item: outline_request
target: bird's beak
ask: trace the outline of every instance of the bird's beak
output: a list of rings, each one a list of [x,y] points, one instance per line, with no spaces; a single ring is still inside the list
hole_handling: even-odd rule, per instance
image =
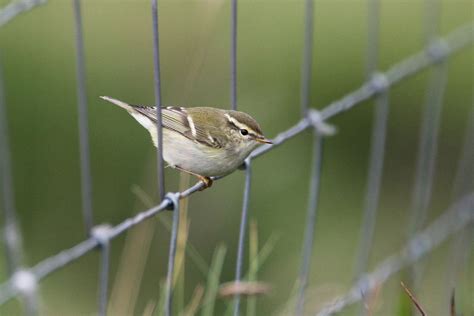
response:
[[[255,140],[260,143],[265,144],[272,144],[274,143],[270,140],[264,137],[260,137],[262,138],[256,138]]]

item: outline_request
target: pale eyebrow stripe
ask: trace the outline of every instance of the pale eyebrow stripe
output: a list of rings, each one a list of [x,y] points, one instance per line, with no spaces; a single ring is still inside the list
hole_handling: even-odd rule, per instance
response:
[[[245,129],[251,134],[255,136],[258,134],[253,129],[246,125],[238,121],[234,118],[229,115],[230,114],[225,113],[225,115],[229,122],[239,129]]]

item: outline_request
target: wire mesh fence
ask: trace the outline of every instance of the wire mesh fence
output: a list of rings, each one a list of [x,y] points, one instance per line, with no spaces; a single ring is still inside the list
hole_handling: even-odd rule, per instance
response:
[[[313,52],[314,0],[306,0],[303,60],[301,75],[301,119],[292,127],[279,133],[273,140],[273,145],[265,145],[252,152],[245,162],[245,179],[236,263],[235,282],[241,282],[245,240],[247,232],[252,176],[252,161],[307,130],[313,130],[312,157],[306,225],[302,246],[301,262],[294,314],[304,314],[317,216],[318,203],[323,167],[323,145],[325,138],[333,136],[335,128],[327,121],[373,97],[376,104],[373,121],[363,223],[356,265],[354,270],[356,281],[346,294],[336,297],[318,311],[312,311],[317,315],[332,315],[357,302],[365,299],[366,295],[403,268],[413,267],[415,286],[423,270],[418,261],[451,235],[459,233],[454,264],[459,264],[470,237],[469,231],[474,220],[474,196],[472,192],[472,180],[474,105],[471,114],[471,120],[465,134],[465,145],[458,167],[452,206],[424,229],[432,191],[439,125],[444,92],[447,82],[447,62],[451,56],[469,47],[474,42],[474,24],[465,25],[442,37],[437,34],[440,3],[427,1],[425,25],[425,46],[423,50],[395,64],[385,71],[379,71],[378,41],[380,17],[378,0],[369,0],[366,82],[357,89],[319,110],[310,108],[310,87]],[[100,270],[98,284],[98,314],[104,316],[107,312],[108,288],[110,268],[110,242],[138,224],[166,210],[174,210],[165,291],[164,315],[172,315],[172,279],[176,250],[180,200],[189,197],[205,186],[200,182],[181,192],[164,192],[164,181],[161,133],[162,127],[161,119],[157,120],[158,133],[157,164],[160,203],[114,226],[95,224],[93,220],[92,197],[92,180],[89,159],[89,151],[84,48],[80,0],[73,0],[75,27],[81,182],[83,218],[87,236],[84,241],[44,260],[31,267],[22,266],[22,238],[17,226],[10,160],[10,149],[2,73],[0,68],[0,156],[4,220],[3,235],[10,278],[0,285],[0,305],[17,296],[22,300],[27,314],[38,314],[38,291],[41,280],[94,250],[100,251]],[[367,272],[368,260],[372,246],[381,186],[388,115],[390,104],[389,98],[390,90],[399,83],[427,68],[431,69],[431,78],[426,93],[412,201],[412,210],[406,246],[380,262],[373,271]],[[230,57],[231,89],[230,97],[232,109],[237,109],[237,0],[231,0],[231,42]],[[158,0],[153,0],[151,6],[154,50],[155,98],[158,118],[161,118],[161,88],[158,21]],[[14,2],[0,10],[0,27],[21,13],[33,9],[45,1],[23,0]],[[240,315],[240,295],[234,297],[234,315]]]

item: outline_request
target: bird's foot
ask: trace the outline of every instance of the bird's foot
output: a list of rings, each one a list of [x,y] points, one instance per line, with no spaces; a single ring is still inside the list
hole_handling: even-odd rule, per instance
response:
[[[197,176],[204,184],[204,186],[198,191],[202,191],[212,186],[213,182],[213,181],[210,177],[200,176],[202,175],[197,175]]]

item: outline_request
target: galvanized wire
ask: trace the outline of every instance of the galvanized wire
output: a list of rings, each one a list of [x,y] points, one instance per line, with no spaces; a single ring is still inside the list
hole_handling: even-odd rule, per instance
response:
[[[99,284],[99,293],[98,316],[107,316],[108,292],[108,282],[110,271],[109,273],[110,267],[110,244],[111,243],[107,242],[101,245],[101,256]]]
[[[434,180],[437,154],[438,137],[442,110],[444,91],[447,84],[447,73],[448,69],[446,60],[442,60],[435,64],[431,72],[430,81],[426,93],[418,150],[414,183],[411,207],[411,217],[408,226],[408,239],[425,224],[428,214]],[[441,7],[440,1],[425,0],[425,12],[426,16],[424,20],[425,30],[425,43],[427,46],[427,54],[432,54],[431,49],[431,45],[436,39]],[[415,264],[412,269],[412,288],[417,292],[422,274],[422,264]]]
[[[355,272],[355,276],[358,277],[366,271],[370,255],[370,251],[372,247],[373,238],[376,222],[383,171],[387,125],[389,110],[389,91],[383,91],[376,97],[371,140],[371,144],[367,182],[367,186],[365,199],[363,216],[360,234],[359,249],[357,253],[357,258]]]
[[[470,191],[474,189],[474,118],[474,94],[473,94],[471,103],[472,103],[470,111],[467,122],[464,138],[464,142],[457,169],[455,178],[453,182],[452,191],[451,195],[453,200]]]
[[[319,112],[309,109],[307,115],[289,129],[279,134],[274,140],[274,145],[265,145],[254,151],[248,158],[249,162],[271,150],[316,124],[322,130],[329,130],[323,121],[342,113],[398,83],[404,79],[432,65],[446,60],[453,54],[459,51],[473,42],[474,26],[469,24],[451,33],[443,40],[437,40],[430,43],[429,53],[423,52],[414,55],[393,66],[386,73],[380,73],[383,84],[372,78],[359,88],[342,98],[330,104]],[[101,240],[110,241],[136,225],[177,203],[169,198],[170,194],[178,199],[186,197],[194,193],[203,187],[204,183],[200,182],[182,192],[170,193],[156,206],[125,220],[121,223],[104,231],[102,239],[92,236],[71,248],[44,260],[30,268],[20,270],[12,277],[0,286],[0,305],[15,296],[36,288],[36,283],[50,274],[64,267],[102,245]],[[452,233],[460,229],[472,221],[472,209],[466,210],[459,206],[466,206],[466,198],[472,206],[473,197],[469,196],[461,201],[455,211],[447,213],[423,232],[416,235],[400,254],[389,258],[375,272],[374,277],[383,281],[401,268],[414,262],[429,251]],[[342,305],[338,303],[337,308],[361,299],[361,289],[367,289],[368,282],[372,280],[371,275],[359,279],[356,289],[345,297]],[[159,95],[159,71],[158,23],[157,15],[153,14],[154,37],[155,43],[155,89],[156,95]],[[108,272],[108,256],[103,251],[101,279],[101,297],[107,296],[104,286]],[[77,32],[78,53],[83,54],[82,34]],[[85,70],[83,66],[84,60],[78,54],[78,77],[84,78],[84,72],[79,75],[79,69]],[[157,12],[157,2],[153,0],[152,5],[153,13]],[[76,20],[77,30],[81,30],[80,15]],[[83,96],[85,101],[85,90],[78,86]],[[169,261],[174,256],[170,251]],[[157,97],[157,105],[161,104]],[[103,297],[99,303],[103,304]]]
[[[439,66],[435,68],[427,93],[421,131],[417,162],[415,181],[412,205],[412,219],[409,234],[413,233],[422,226],[426,219],[430,201],[434,175],[437,152],[437,140],[441,116],[443,95],[447,79],[447,65],[443,61]]]
[[[158,194],[161,201],[165,195],[164,180],[164,166],[163,155],[162,124],[162,119],[161,112],[162,108],[161,85],[160,51],[159,50],[159,34],[158,11],[158,0],[152,0],[151,5],[152,16],[153,38],[154,75],[154,82],[155,100],[156,112],[157,146],[156,148],[157,166]]]
[[[441,7],[442,5],[441,0],[424,0],[424,8],[423,29],[424,33],[423,35],[424,45],[429,45],[432,41],[436,39],[437,35],[439,32],[441,17]]]
[[[21,0],[17,1],[13,1],[8,4],[0,10],[0,27],[1,27],[22,13],[27,12],[34,8],[38,6],[46,3],[46,0]]]
[[[314,13],[314,0],[305,0],[305,19],[303,56],[301,66],[301,75],[300,98],[300,103],[302,116],[307,115],[309,105],[311,80],[312,75],[313,53]]]
[[[327,316],[336,314],[349,306],[362,300],[369,293],[389,279],[392,276],[404,268],[417,262],[424,256],[428,254],[441,243],[451,236],[474,222],[474,193],[465,196],[459,200],[447,210],[442,213],[434,222],[425,229],[415,234],[399,252],[388,257],[384,260],[371,272],[362,276],[345,294],[336,297],[326,304],[318,311],[313,314],[317,316]]]
[[[446,286],[445,295],[446,299],[445,303],[444,314],[448,315],[451,307],[450,299],[452,292],[457,286],[461,280],[461,277],[467,268],[469,258],[472,252],[472,242],[474,239],[474,225],[470,224],[454,237],[450,247],[450,255],[447,256]],[[464,138],[464,142],[461,153],[455,178],[453,182],[452,199],[453,201],[470,192],[474,191],[474,100],[474,94],[473,96],[472,103]]]
[[[176,253],[177,245],[177,239],[180,215],[179,206],[179,194],[167,194],[167,198],[172,202],[173,218],[169,251],[168,260],[168,268],[165,289],[164,316],[172,316],[172,299],[174,270]]]
[[[242,206],[241,221],[239,231],[239,239],[238,244],[236,265],[235,282],[240,282],[242,275],[242,267],[244,259],[244,248],[246,233],[248,222],[248,217],[250,197],[251,181],[251,160],[247,159],[245,162],[245,182],[243,198]],[[234,298],[234,316],[240,315],[240,294],[236,294]]]
[[[323,139],[316,125],[313,124],[313,151],[312,170],[310,182],[310,189],[305,232],[302,243],[301,263],[298,281],[298,289],[295,307],[295,315],[302,315],[304,312],[305,294],[310,273],[310,267],[315,229],[317,216],[317,208],[319,196],[320,179],[321,175]],[[311,91],[310,89],[311,85],[313,58],[314,24],[314,0],[305,0],[305,15],[303,53],[301,67],[300,100],[301,115],[308,118],[311,124],[311,112],[309,112],[309,107]],[[318,111],[318,120],[320,118]]]
[[[100,252],[100,266],[98,288],[98,316],[105,316],[107,313],[108,291],[108,283],[110,271],[110,240],[108,235],[109,225],[101,225],[93,228],[91,233],[92,237],[96,239],[98,243]]]
[[[437,139],[440,122],[443,96],[447,78],[447,65],[445,61],[436,64],[432,72],[425,99],[422,127],[420,133],[420,140],[412,204],[412,219],[409,233],[411,234],[423,224],[425,220],[430,198],[434,174],[434,166],[436,161]],[[430,53],[430,45],[435,41],[438,31],[440,22],[441,4],[440,0],[425,0],[424,37],[425,45]]]
[[[38,282],[50,274],[58,270],[79,259],[101,245],[96,237],[91,237],[69,249],[63,251],[42,261],[30,268],[24,270],[32,274]],[[111,240],[119,236],[141,222],[165,210],[172,205],[172,201],[166,198],[160,203],[160,204],[123,221],[123,222],[111,228],[104,232],[103,239]],[[0,285],[0,305],[19,293],[19,289],[14,283],[12,277],[7,281]]]
[[[1,180],[0,184],[1,188],[0,192],[1,204],[3,212],[4,221],[3,236],[6,251],[7,267],[8,274],[12,275],[21,264],[22,260],[22,238],[18,227],[14,195],[14,191],[12,174],[11,153],[9,143],[9,139],[8,122],[6,118],[5,94],[3,78],[3,69],[0,68],[0,172]]]
[[[378,68],[379,54],[380,13],[380,0],[367,0],[367,42],[366,65],[366,74],[367,78],[370,78]]]
[[[470,24],[453,31],[442,41],[444,53],[437,58],[421,53],[415,54],[390,68],[385,75],[390,86],[426,68],[441,58],[447,58],[452,54],[459,51],[473,42],[474,25]],[[30,269],[38,280],[76,260],[98,246],[97,240],[90,238],[77,245],[56,255],[42,261]],[[321,111],[321,119],[328,119],[344,112],[373,96],[377,91],[373,86],[372,82],[367,82],[359,88],[342,98],[330,104]],[[114,238],[136,225],[166,209],[170,204],[170,200],[164,199],[160,204],[125,220],[110,230],[110,239]],[[253,159],[262,155],[296,136],[311,126],[311,122],[308,118],[304,118],[296,124],[273,139],[274,145],[263,145],[250,154],[249,159]],[[11,279],[0,285],[0,305],[17,294],[19,290],[13,287]],[[205,186],[201,181],[186,190],[178,194],[180,198],[188,197]]]
[[[4,224],[3,229],[3,236],[6,254],[8,275],[12,278],[17,276],[23,262],[23,248],[22,237],[18,225],[16,211],[12,173],[11,154],[9,143],[9,136],[6,112],[6,99],[3,78],[3,70],[0,66],[0,193],[1,207],[3,211]],[[22,300],[27,315],[37,315],[37,299],[36,286],[28,288],[22,292]]]
[[[93,224],[92,191],[92,182],[90,166],[90,148],[89,143],[87,99],[85,71],[85,61],[84,50],[83,31],[80,0],[73,0],[73,4],[75,23],[76,55],[77,88],[78,108],[78,113],[80,156],[81,185],[82,207],[84,226],[87,234],[90,234]]]
[[[366,64],[367,72],[367,78],[373,82],[379,91],[375,98],[375,105],[372,130],[366,193],[365,198],[363,217],[360,233],[359,248],[357,254],[355,269],[355,278],[359,277],[362,273],[366,271],[372,247],[373,237],[376,223],[384,161],[387,124],[389,111],[389,92],[386,88],[387,84],[387,78],[376,73],[378,67],[379,51],[380,4],[379,0],[368,0],[368,29],[367,58]]]
[[[313,157],[311,170],[312,169],[309,188],[309,197],[307,215],[306,221],[307,225],[304,234],[301,266],[298,281],[298,291],[296,301],[295,315],[303,315],[304,311],[305,293],[309,282],[310,268],[312,254],[318,207],[323,158],[323,137],[315,127],[313,130],[313,150],[312,155]]]
[[[231,109],[236,111],[237,107],[237,12],[238,7],[237,4],[237,0],[231,0],[231,17],[230,22],[231,20],[230,31],[231,44],[230,53],[230,72],[231,76],[230,85],[230,93]]]

